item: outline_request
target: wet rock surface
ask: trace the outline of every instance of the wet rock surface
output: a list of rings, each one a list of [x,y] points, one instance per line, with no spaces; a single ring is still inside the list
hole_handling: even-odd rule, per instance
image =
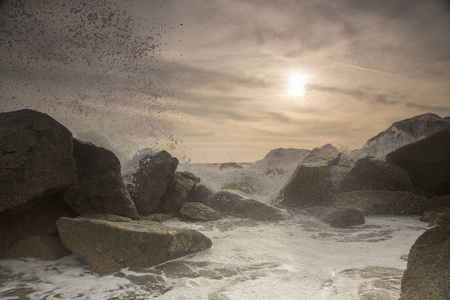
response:
[[[162,263],[166,261],[204,250],[211,247],[211,240],[202,234],[194,230],[167,227],[157,222],[143,220],[138,222],[130,219],[110,219],[107,215],[106,219],[100,216],[88,216],[90,217],[66,218],[60,218],[57,223],[59,234],[64,245],[74,253],[82,257],[95,272],[102,274],[112,273],[126,267],[151,267]]]
[[[189,194],[193,187],[200,182],[200,178],[189,172],[185,171],[183,172],[175,172],[172,181],[168,185],[167,190],[162,199],[163,206],[162,211],[166,213],[170,212],[174,213],[178,212],[181,208],[184,202],[187,202],[189,198]]]
[[[212,221],[220,219],[222,216],[222,214],[215,210],[199,202],[185,202],[182,206],[179,212],[180,217],[185,220],[192,221]]]
[[[348,208],[339,208],[327,206],[306,207],[303,211],[309,215],[312,216],[333,227],[346,228],[355,225],[359,225],[364,224],[364,213],[360,210]]]

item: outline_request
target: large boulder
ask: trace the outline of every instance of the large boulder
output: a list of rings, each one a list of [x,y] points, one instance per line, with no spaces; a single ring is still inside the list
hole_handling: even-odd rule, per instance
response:
[[[355,208],[363,211],[367,215],[411,215],[422,214],[427,210],[429,202],[426,198],[408,192],[398,191],[355,191],[351,192],[342,192],[337,194],[334,201],[333,206],[340,207]]]
[[[280,204],[287,206],[304,207],[321,205],[329,203],[335,193],[335,188],[332,179],[331,167],[335,165],[339,162],[340,152],[333,147],[314,148],[301,162],[286,185],[282,189],[278,197]]]
[[[399,167],[390,165],[383,161],[372,159],[368,156],[357,161],[355,165],[343,179],[340,184],[340,191],[405,191],[415,193],[415,191],[408,173]]]
[[[30,200],[61,191],[74,184],[77,178],[75,161],[72,157],[72,133],[48,115],[32,110],[25,109],[12,112],[0,113],[0,212],[25,203]]]
[[[386,161],[398,166],[407,171],[416,190],[419,194],[428,197],[428,198],[441,195],[450,194],[450,129],[445,129],[419,141],[402,147],[390,153],[386,157]]]
[[[277,221],[283,219],[281,212],[275,208],[255,200],[243,197],[244,196],[227,191],[220,191],[210,196],[204,203],[206,205],[224,214],[232,215],[262,221]]]
[[[33,236],[57,236],[56,222],[59,218],[64,216],[69,217],[77,216],[64,201],[63,194],[59,193],[31,200],[26,203],[17,206],[13,208],[0,213],[0,258],[17,258],[17,255],[24,252],[19,249],[30,242],[29,238]],[[31,257],[34,253],[29,251],[26,257]],[[41,240],[40,243],[43,243],[49,239]],[[44,258],[40,255],[35,258]],[[36,255],[40,252],[34,252]],[[17,250],[10,250],[14,248]]]
[[[96,213],[113,214],[130,217],[134,219],[138,218],[137,210],[125,186],[121,173],[121,167],[120,162],[114,153],[106,149],[94,145],[90,143],[84,142],[74,139],[73,148],[73,156],[76,162],[78,179],[77,184],[69,189],[65,196],[66,201],[78,214],[89,214]]]
[[[219,212],[199,202],[185,202],[182,206],[179,212],[180,218],[190,221],[203,221],[201,222],[209,221],[219,220],[222,216]]]
[[[128,186],[130,194],[139,214],[146,216],[160,211],[163,205],[162,198],[165,193],[170,182],[171,182],[178,164],[178,159],[173,157],[167,152],[163,150],[154,155],[148,155],[142,158],[139,162],[139,167],[137,171],[131,175],[131,181]]]
[[[401,295],[400,300],[420,300],[424,299],[443,300],[449,299],[450,291],[450,210],[446,210],[436,221],[437,226],[427,230],[418,238],[412,247],[409,254],[407,268],[403,276],[401,283]]]
[[[346,228],[350,226],[356,225],[360,225],[365,223],[364,217],[364,213],[360,210],[351,208],[340,208],[328,206],[315,206],[303,209],[307,214],[314,217],[327,224],[333,227],[342,228]]]
[[[212,243],[210,239],[195,230],[167,227],[157,222],[142,220],[136,221],[126,218],[107,215],[95,215],[75,218],[60,218],[57,223],[59,234],[64,245],[74,253],[82,257],[95,272],[102,274],[112,273],[122,268],[129,267],[149,267],[196,252],[202,251],[210,247]]]
[[[188,201],[190,191],[194,186],[200,182],[200,178],[189,172],[185,171],[181,172],[175,172],[172,181],[168,184],[167,190],[162,199],[162,203],[163,207],[162,211],[166,213],[172,212],[177,213],[180,209],[183,203]]]

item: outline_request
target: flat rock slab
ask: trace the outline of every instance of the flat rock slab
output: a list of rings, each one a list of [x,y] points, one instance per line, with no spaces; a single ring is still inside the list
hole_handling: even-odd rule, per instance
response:
[[[154,221],[140,220],[136,221],[126,218],[113,218],[108,215],[87,216],[89,217],[67,218],[61,218],[56,222],[62,243],[72,252],[82,257],[96,273],[109,274],[126,267],[151,267],[173,259],[204,250],[211,247],[212,243],[209,238],[194,230],[168,227]]]

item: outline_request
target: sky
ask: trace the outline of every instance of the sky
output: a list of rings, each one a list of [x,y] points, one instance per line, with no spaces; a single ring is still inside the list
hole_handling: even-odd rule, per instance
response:
[[[261,159],[272,149],[281,147],[310,149],[330,143],[343,149],[361,148],[365,142],[397,121],[430,111],[443,117],[450,116],[450,1],[438,0],[369,1],[359,0],[131,0],[124,1],[102,0],[63,1],[59,0],[2,0],[0,7],[0,112],[26,108],[35,109],[49,114],[73,132],[76,137],[113,150],[123,161],[145,148],[168,151],[182,161],[201,162],[249,162]],[[290,79],[296,75],[304,79],[304,96],[289,95]]]

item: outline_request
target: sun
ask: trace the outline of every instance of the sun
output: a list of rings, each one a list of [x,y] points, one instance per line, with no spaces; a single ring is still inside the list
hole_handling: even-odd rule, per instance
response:
[[[305,94],[305,76],[300,74],[292,74],[290,78],[290,82],[289,86],[288,95],[297,97],[304,96]]]

